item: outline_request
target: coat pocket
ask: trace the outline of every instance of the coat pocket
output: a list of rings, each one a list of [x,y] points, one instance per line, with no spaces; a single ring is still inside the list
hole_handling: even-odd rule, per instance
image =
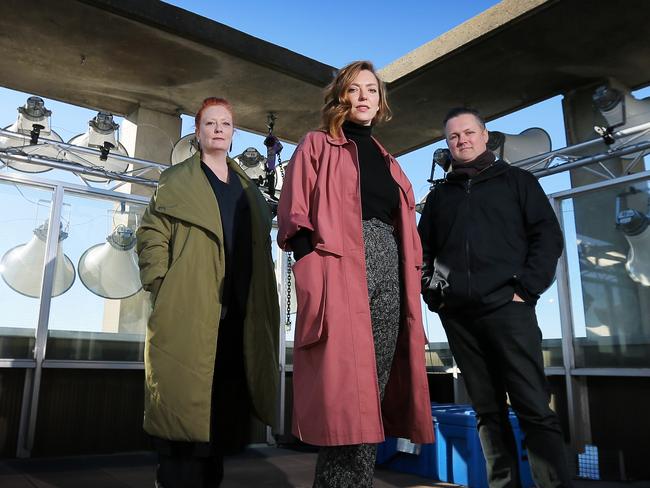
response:
[[[311,347],[323,341],[327,336],[325,321],[326,288],[325,283],[325,272],[323,258],[315,249],[295,263],[293,269],[295,280],[297,303],[297,319],[294,343],[295,349]]]

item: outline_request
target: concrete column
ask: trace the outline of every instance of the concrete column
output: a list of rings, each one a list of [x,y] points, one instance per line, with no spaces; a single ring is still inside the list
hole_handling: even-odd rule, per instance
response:
[[[166,114],[141,107],[126,117],[121,126],[120,141],[126,148],[130,156],[169,165],[171,152],[176,141],[180,138],[181,128],[181,121],[180,116]],[[109,300],[105,302],[103,327],[104,331],[135,333],[144,333],[151,308],[148,293],[141,291],[133,296],[122,300]],[[128,184],[118,187],[117,191],[150,197],[153,193],[153,188],[132,184]],[[121,222],[134,228],[139,224],[136,215],[130,213],[124,216],[127,221]],[[159,175],[158,170],[152,170],[142,175],[156,180]]]
[[[126,117],[123,122],[121,134],[121,141],[133,157],[154,161],[163,164],[169,164],[171,152],[176,141],[180,138],[181,126],[180,116],[166,114],[141,107]]]

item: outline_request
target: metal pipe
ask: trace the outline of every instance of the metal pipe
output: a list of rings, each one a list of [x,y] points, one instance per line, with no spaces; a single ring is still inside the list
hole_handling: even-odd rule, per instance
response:
[[[140,361],[112,361],[90,360],[49,360],[45,359],[42,364],[43,369],[91,369],[114,370],[144,370],[144,362]],[[142,343],[145,339],[143,338],[138,342]]]
[[[589,156],[573,161],[561,164],[556,166],[535,171],[532,171],[532,174],[539,178],[588,165],[636,152],[644,151],[650,149],[650,141],[648,141],[619,149],[613,150],[606,153],[600,154],[593,156]]]
[[[572,198],[590,193],[596,192],[613,186],[624,185],[631,185],[643,181],[650,180],[650,170],[642,172],[629,174],[625,176],[620,176],[613,180],[606,180],[561,191],[549,195],[549,198],[562,199]]]
[[[43,363],[46,351],[51,302],[54,283],[55,266],[59,240],[61,216],[64,196],[64,190],[62,186],[57,186],[53,195],[48,224],[48,230],[43,268],[43,276],[40,293],[39,316],[35,336],[34,358],[36,362],[29,405],[29,417],[24,445],[21,445],[23,455],[30,456],[34,445]]]
[[[584,428],[577,414],[577,397],[580,393],[576,389],[572,379],[571,372],[575,366],[575,359],[573,345],[574,329],[573,316],[571,312],[571,292],[569,274],[569,265],[566,247],[557,263],[556,278],[560,317],[563,367],[565,378],[565,389],[567,397],[567,405],[570,440],[573,447],[578,451],[584,443],[583,434]],[[550,202],[561,226],[564,226],[564,217],[562,211],[562,201],[551,197]]]
[[[100,156],[101,152],[95,149],[43,138],[40,138],[39,141],[59,147],[63,149],[69,150],[73,153],[82,153],[94,156]],[[115,153],[110,153],[110,157],[131,164],[139,164],[144,166],[160,168],[164,170],[170,166],[162,164],[153,161],[135,158]],[[25,134],[18,133],[4,129],[0,129],[0,136],[4,136],[15,140],[26,141],[24,140],[29,137]],[[22,144],[26,146],[30,144]]]
[[[62,186],[66,194],[87,195],[92,195],[113,200],[124,201],[132,203],[148,205],[150,199],[140,195],[115,192],[107,189],[79,185],[79,184],[49,180],[26,173],[18,174],[18,172],[12,174],[0,172],[0,182],[4,181],[12,183],[32,186],[52,191],[58,186]]]
[[[588,148],[594,145],[605,143],[601,137],[556,150],[515,162],[511,165],[518,167],[525,167],[548,158],[552,158],[558,156],[568,154]],[[650,122],[649,122],[615,132],[611,134],[615,139],[619,139],[646,131],[650,131]]]
[[[279,352],[278,363],[280,377],[278,403],[277,434],[281,435],[285,435],[285,423],[284,419],[285,415],[286,401],[286,334],[285,325],[289,319],[288,314],[289,314],[288,305],[289,296],[287,292],[289,264],[289,254],[278,247],[276,257],[276,280],[278,287],[280,306]]]
[[[153,187],[157,186],[157,181],[138,176],[134,176],[127,174],[96,169],[75,163],[63,161],[41,156],[33,156],[14,153],[6,149],[0,149],[0,156],[3,158],[25,163],[32,163],[53,168],[66,170],[78,173],[103,177],[111,179]]]
[[[32,389],[34,374],[33,366],[26,370],[24,380],[20,415],[19,420],[19,427],[17,439],[16,457],[21,458],[29,458],[31,454],[27,449],[27,438],[29,427],[30,410],[32,394]]]
[[[650,368],[620,368],[611,367],[607,368],[576,368],[571,371],[571,374],[577,376],[589,376],[612,377],[650,377]]]

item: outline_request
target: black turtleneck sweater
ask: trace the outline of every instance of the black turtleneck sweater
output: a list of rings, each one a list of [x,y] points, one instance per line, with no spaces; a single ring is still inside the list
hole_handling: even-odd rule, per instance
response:
[[[345,137],[354,142],[357,148],[360,174],[360,185],[362,212],[362,220],[368,220],[376,218],[392,226],[394,214],[399,204],[399,198],[398,187],[391,175],[387,162],[382,155],[380,150],[371,137],[372,131],[372,126],[363,126],[346,120],[342,127]]]
[[[341,128],[346,138],[354,143],[358,157],[360,176],[360,185],[362,216],[363,221],[375,218],[392,225],[394,214],[399,205],[399,189],[391,175],[388,165],[379,148],[372,139],[372,126],[363,126],[346,120]],[[302,228],[290,241],[295,259],[299,259],[313,250],[311,239],[311,231]]]

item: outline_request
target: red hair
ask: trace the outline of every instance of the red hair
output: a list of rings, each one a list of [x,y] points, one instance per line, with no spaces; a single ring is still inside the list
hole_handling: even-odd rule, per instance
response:
[[[200,107],[195,116],[195,127],[197,130],[200,125],[202,115],[205,109],[211,106],[222,106],[229,111],[234,123],[234,114],[232,106],[229,101],[223,98],[215,97],[209,97],[204,99]]]

